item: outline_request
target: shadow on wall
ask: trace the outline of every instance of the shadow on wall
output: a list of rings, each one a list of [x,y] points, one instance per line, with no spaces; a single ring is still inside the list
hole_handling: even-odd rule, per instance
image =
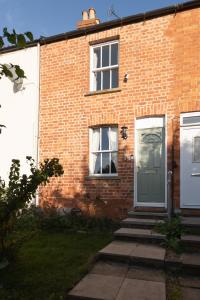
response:
[[[118,177],[111,179],[89,177],[88,160],[86,156],[82,159],[81,166],[81,175],[71,175],[70,177],[66,166],[65,173],[62,178],[54,178],[47,186],[40,189],[40,205],[51,205],[57,207],[80,208],[85,214],[94,215],[98,217],[103,216],[114,218],[123,218],[127,216],[127,212],[133,205],[133,160],[126,156],[127,150],[127,145],[118,151],[118,162],[120,162],[118,168]]]

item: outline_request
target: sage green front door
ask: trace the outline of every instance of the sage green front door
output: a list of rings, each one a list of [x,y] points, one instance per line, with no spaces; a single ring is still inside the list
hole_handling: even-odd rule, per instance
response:
[[[160,127],[156,128],[137,129],[137,187],[137,204],[141,204],[149,206],[159,206],[163,206],[165,202],[165,131],[164,127]]]

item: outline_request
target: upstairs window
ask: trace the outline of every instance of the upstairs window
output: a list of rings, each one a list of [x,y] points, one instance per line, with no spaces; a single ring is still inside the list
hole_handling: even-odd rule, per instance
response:
[[[91,91],[98,91],[111,89],[119,87],[118,86],[118,71],[119,67],[118,62],[118,41],[111,41],[113,42],[103,43],[105,44],[96,45],[91,47],[91,76],[90,80],[91,86]]]
[[[117,175],[118,148],[118,127],[112,127],[102,126],[104,127],[91,128],[90,131],[90,175],[102,175],[106,176],[113,175]]]

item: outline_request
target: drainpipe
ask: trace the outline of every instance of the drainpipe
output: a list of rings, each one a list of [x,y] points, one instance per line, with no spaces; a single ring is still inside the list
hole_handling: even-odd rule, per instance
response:
[[[40,141],[39,135],[39,131],[40,113],[40,43],[38,43],[37,46],[37,101],[36,105],[37,113],[37,118],[36,133],[35,137],[36,141],[36,165],[38,168],[39,164],[39,139]],[[38,206],[39,204],[39,190],[36,191],[35,205]]]
[[[168,197],[167,195],[168,207],[168,219],[170,220],[172,216],[172,187],[171,189],[172,183],[172,177],[173,171],[171,170],[168,171],[167,182],[167,193]]]

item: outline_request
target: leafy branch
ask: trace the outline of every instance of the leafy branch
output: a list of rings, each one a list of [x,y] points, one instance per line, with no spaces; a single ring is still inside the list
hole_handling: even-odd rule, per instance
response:
[[[0,49],[1,49],[8,44],[17,47],[22,48],[26,47],[27,43],[33,41],[33,34],[29,31],[26,32],[22,34],[23,33],[18,34],[13,28],[13,31],[9,33],[6,27],[3,29],[3,33],[0,37]],[[10,64],[0,64],[0,79],[4,76],[14,80],[21,78],[26,78],[25,75],[24,71],[19,67],[21,66]]]

